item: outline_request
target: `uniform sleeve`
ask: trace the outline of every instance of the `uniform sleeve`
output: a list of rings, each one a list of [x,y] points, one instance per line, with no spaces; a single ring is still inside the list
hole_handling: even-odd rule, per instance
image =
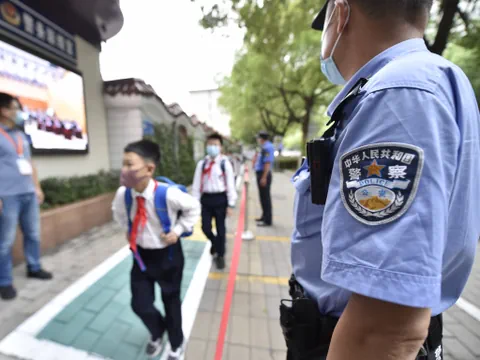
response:
[[[128,230],[128,218],[126,210],[125,199],[125,194],[126,188],[122,186],[117,191],[113,200],[112,205],[112,212],[114,221],[119,225],[125,230]]]
[[[380,91],[365,96],[357,106],[348,124],[338,139],[338,148],[329,188],[322,231],[324,250],[321,276],[324,281],[358,294],[406,306],[432,308],[440,302],[442,259],[447,236],[448,209],[457,163],[457,155],[460,144],[460,138],[452,102],[426,91],[414,89],[397,88]]]
[[[274,151],[273,146],[265,145],[262,149],[261,157],[263,162],[263,164],[269,163],[273,163],[274,157]]]
[[[227,188],[227,192],[228,204],[230,207],[234,207],[236,203],[237,199],[237,193],[235,185],[235,178],[232,163],[228,160],[226,161],[225,162],[225,172]]]
[[[179,236],[185,232],[191,231],[200,217],[201,209],[199,201],[192,196],[176,188],[170,187],[167,192],[167,207],[175,212],[181,211],[182,213],[173,226],[172,231]]]
[[[192,185],[192,196],[199,201],[200,201],[201,195],[201,184],[202,168],[204,160],[200,160],[197,164],[196,168]]]

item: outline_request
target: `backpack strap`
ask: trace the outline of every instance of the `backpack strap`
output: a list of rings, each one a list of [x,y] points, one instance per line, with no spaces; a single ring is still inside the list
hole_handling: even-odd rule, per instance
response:
[[[124,196],[125,201],[126,211],[128,222],[128,233],[130,236],[132,229],[131,211],[132,207],[133,199],[132,195],[131,190],[130,188],[126,188]],[[147,269],[137,250],[133,248],[131,248],[134,258],[136,261],[141,271],[143,272]]]
[[[168,213],[167,201],[166,200],[167,191],[170,186],[159,184],[156,190],[154,200],[156,212],[159,218],[164,232],[169,233],[171,229],[171,224],[170,219]]]
[[[220,165],[221,166],[223,181],[224,179],[225,190],[228,194],[228,189],[226,177],[226,163],[227,159],[223,158]]]
[[[206,159],[205,157],[202,161],[201,174],[200,192],[201,194],[203,193],[204,183],[204,172],[206,164]]]
[[[132,228],[131,211],[133,200],[130,188],[126,188],[124,196],[125,201],[126,211],[128,222],[128,232],[130,235]]]

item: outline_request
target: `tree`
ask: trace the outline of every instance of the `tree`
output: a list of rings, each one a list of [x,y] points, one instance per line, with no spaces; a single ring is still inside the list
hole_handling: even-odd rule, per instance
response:
[[[425,38],[427,45],[431,51],[441,55],[446,48],[451,34],[460,34],[469,32],[471,28],[471,18],[479,15],[479,11],[478,0],[435,0],[432,15],[431,24]],[[255,25],[256,11],[261,11],[269,6],[272,2],[285,4],[289,0],[218,0],[218,2],[206,9],[202,7],[204,15],[200,23],[206,28],[214,28],[226,25],[232,21],[236,22],[239,26],[247,29],[247,39],[250,27]],[[307,13],[309,15],[302,20],[307,26],[309,20],[313,18],[314,14],[319,11],[321,5],[318,1],[312,2],[307,2],[310,8]],[[202,3],[206,0],[190,0]],[[258,22],[256,26],[262,26]]]
[[[317,1],[293,0],[289,1],[270,1],[261,8],[255,7],[249,10],[251,17],[247,25],[248,38],[245,42],[243,51],[239,54],[230,76],[225,78],[220,89],[222,94],[219,102],[231,115],[232,135],[245,140],[253,139],[256,132],[262,128],[267,130],[273,135],[284,136],[290,130],[300,127],[304,141],[306,141],[312,120],[320,117],[319,108],[330,102],[335,92],[335,87],[328,83],[319,68],[320,34],[310,30],[309,26],[302,26],[302,20],[310,16],[311,4]]]

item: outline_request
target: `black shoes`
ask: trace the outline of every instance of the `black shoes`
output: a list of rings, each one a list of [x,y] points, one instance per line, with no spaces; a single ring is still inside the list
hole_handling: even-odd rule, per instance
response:
[[[7,285],[9,286],[0,286],[0,298],[3,300],[12,300],[17,297],[17,293],[15,289],[12,285]]]
[[[259,217],[261,218],[256,218],[255,221],[258,222],[263,222],[264,221],[263,217]]]
[[[261,223],[257,223],[257,226],[260,227],[271,227],[272,225],[272,223],[268,223],[262,222]]]
[[[225,262],[224,257],[222,257],[218,256],[215,260],[216,266],[218,270],[221,270],[225,268]]]
[[[41,280],[51,280],[53,277],[54,276],[50,273],[42,269],[41,269],[37,271],[35,271],[27,270],[27,277],[29,278]]]
[[[210,253],[213,257],[216,253],[216,249],[214,245],[212,244],[211,246]]]
[[[4,300],[11,300],[17,297],[17,293],[16,289],[11,285],[7,285],[9,286],[0,286],[0,298]],[[53,276],[52,274],[42,269],[35,271],[27,270],[27,277],[29,278],[41,280],[50,280],[54,277]]]

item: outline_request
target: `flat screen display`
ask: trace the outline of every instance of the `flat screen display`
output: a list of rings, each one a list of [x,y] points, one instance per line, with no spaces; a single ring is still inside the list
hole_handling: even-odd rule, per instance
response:
[[[0,40],[0,92],[5,92],[18,98],[23,106],[24,130],[31,142],[34,152],[88,152],[88,136],[87,129],[83,79],[80,75]]]

